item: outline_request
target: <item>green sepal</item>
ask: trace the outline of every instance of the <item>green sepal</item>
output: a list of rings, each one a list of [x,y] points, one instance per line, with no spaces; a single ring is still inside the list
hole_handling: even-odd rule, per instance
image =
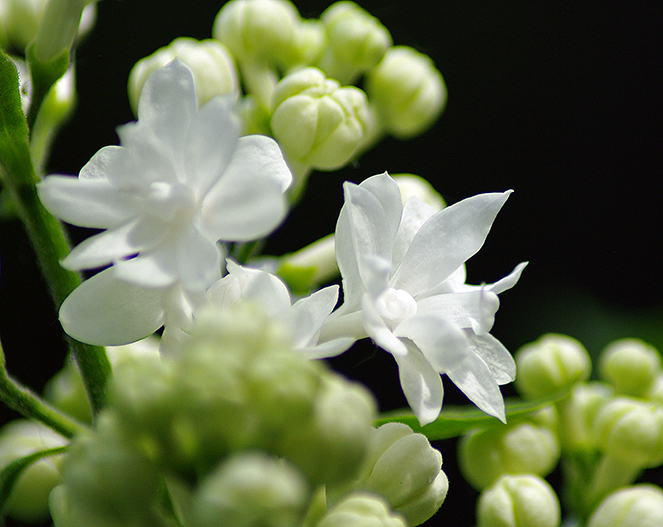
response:
[[[26,48],[26,55],[30,72],[32,84],[32,97],[30,107],[28,111],[28,124],[32,127],[36,121],[37,116],[42,104],[50,89],[68,70],[70,62],[70,55],[69,50],[65,49],[60,53],[48,61],[42,61],[38,59],[35,53],[35,43],[34,41]]]
[[[4,513],[5,507],[10,497],[14,486],[20,476],[31,464],[44,458],[50,456],[58,455],[66,452],[68,445],[42,450],[15,460],[5,467],[0,474],[0,516]]]
[[[430,440],[439,440],[451,438],[463,435],[474,429],[483,428],[500,424],[500,421],[477,408],[469,405],[461,406],[448,406],[444,405],[439,417],[433,422],[424,426],[420,426],[417,417],[406,410],[383,413],[376,421],[376,426],[392,422],[400,422],[406,424],[415,432],[423,434]],[[568,394],[567,390],[551,396],[525,401],[518,399],[506,399],[505,404],[507,421],[511,422],[525,418],[534,413],[557,402]]]

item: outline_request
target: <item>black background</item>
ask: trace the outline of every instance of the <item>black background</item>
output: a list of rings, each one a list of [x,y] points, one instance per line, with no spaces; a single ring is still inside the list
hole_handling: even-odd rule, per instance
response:
[[[512,350],[548,331],[564,332],[580,339],[594,353],[615,337],[639,336],[663,348],[663,270],[661,194],[663,48],[659,37],[663,10],[658,2],[582,2],[539,0],[535,2],[450,0],[441,2],[365,1],[359,3],[388,27],[396,44],[412,46],[432,57],[445,78],[449,92],[447,109],[437,124],[423,136],[404,142],[388,139],[340,172],[313,174],[307,196],[267,247],[276,254],[293,250],[332,231],[342,202],[341,181],[359,181],[378,172],[412,172],[428,178],[450,203],[484,191],[516,190],[498,217],[482,251],[468,262],[469,283],[492,282],[507,274],[520,260],[530,262],[518,286],[504,294],[493,333]],[[75,174],[100,147],[118,142],[113,128],[132,119],[126,96],[126,80],[133,63],[177,37],[209,38],[214,17],[222,1],[104,0],[99,3],[97,26],[76,51],[79,98],[78,110],[55,144],[49,171]],[[0,332],[10,371],[37,389],[62,363],[64,351],[56,318],[33,263],[32,253],[17,222],[0,225]],[[346,354],[334,365],[372,385],[385,409],[402,403],[392,358],[365,345]],[[437,516],[440,525],[471,525],[474,495],[458,493]],[[295,1],[303,16],[316,18],[329,3],[317,1]],[[449,475],[453,473],[452,445],[441,445]],[[463,519],[452,520],[460,500],[467,500]],[[460,492],[464,485],[454,477],[451,492]],[[448,400],[458,398],[449,385]]]

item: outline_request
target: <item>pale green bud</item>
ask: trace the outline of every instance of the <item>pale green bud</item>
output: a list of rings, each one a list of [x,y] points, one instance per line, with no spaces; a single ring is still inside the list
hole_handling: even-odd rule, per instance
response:
[[[459,462],[464,478],[478,490],[488,487],[504,474],[532,474],[545,477],[552,471],[559,461],[560,447],[556,433],[548,427],[538,426],[531,422],[525,421],[516,424],[498,425],[473,432],[463,437],[459,445]]]
[[[343,485],[356,477],[364,458],[372,430],[372,424],[376,416],[376,403],[370,392],[360,384],[348,381],[337,375],[331,375],[321,378],[322,382],[315,396],[311,413],[307,418],[284,425],[281,437],[275,447],[276,453],[292,461],[303,470],[312,481],[317,484],[327,483],[328,488]]]
[[[560,506],[559,501],[554,491],[547,482],[538,476],[530,475],[523,475],[511,476],[507,475],[501,477],[494,485],[483,491],[479,498],[477,509],[477,527],[558,527],[560,523]]]
[[[0,36],[0,45],[7,45],[17,51],[22,52],[33,39],[37,36],[45,10],[47,0],[1,0],[0,5],[0,33],[4,33],[4,41]],[[83,11],[78,29],[78,37],[82,36],[90,30],[94,23],[97,7],[93,4],[86,7]]]
[[[389,49],[380,63],[367,73],[365,85],[370,104],[375,107],[385,130],[393,136],[403,139],[410,138],[422,133],[435,122],[445,107],[447,99],[447,90],[442,76],[429,57],[411,48],[403,46],[397,46]]]
[[[49,402],[72,417],[84,423],[92,423],[92,411],[87,397],[87,393],[80,372],[72,358],[66,362],[64,367],[49,380],[44,389],[44,397]]]
[[[663,491],[657,485],[641,484],[619,490],[611,494],[604,499],[592,515],[587,527],[660,527],[663,523]]]
[[[358,489],[373,491],[385,497],[393,510],[403,515],[410,526],[419,525],[431,517],[438,510],[445,498],[448,490],[448,479],[441,469],[442,457],[439,451],[433,448],[427,438],[421,434],[415,433],[406,425],[399,423],[387,423],[373,432],[362,476],[354,486]]]
[[[654,381],[651,386],[645,397],[663,406],[663,374],[659,374]]]
[[[151,55],[142,59],[135,64],[130,73],[128,83],[128,93],[130,103],[135,115],[137,110],[139,96],[146,79],[157,69],[166,65],[176,58],[190,68],[193,74],[198,107],[202,105],[215,96],[236,93],[239,89],[237,74],[234,60],[225,46],[217,40],[209,39],[199,41],[192,38],[182,37],[176,39],[167,46],[161,48]]]
[[[324,26],[327,38],[325,52],[320,61],[319,66],[328,76],[337,80],[343,84],[351,84],[362,74],[379,63],[387,50],[392,44],[392,40],[388,30],[373,16],[353,2],[347,1],[340,1],[333,4],[322,13],[320,20]]]
[[[327,43],[324,27],[320,21],[316,19],[306,19],[299,22],[296,27],[293,43],[294,47],[294,51],[288,68],[291,69],[300,66],[306,67],[311,66],[317,63]]]
[[[323,170],[334,170],[346,164],[358,150],[364,138],[364,126],[369,117],[365,93],[356,87],[341,87],[337,81],[326,78],[322,72],[315,68],[305,68],[287,76],[278,83],[273,93],[272,102],[273,113],[271,123],[274,138],[278,141],[288,158],[300,164]]]
[[[295,34],[300,18],[295,6],[287,0],[231,0],[222,7],[215,20],[212,31],[213,37],[225,44],[239,63],[254,62],[286,64],[291,63],[294,52]]]
[[[65,51],[69,51],[82,25],[91,25],[90,19],[94,22],[94,16],[90,17],[89,13],[84,16],[84,9],[95,10],[94,2],[97,0],[48,0],[42,14],[41,21],[35,40],[34,55],[41,63],[46,63]]]
[[[317,523],[316,527],[408,527],[406,520],[399,515],[392,512],[382,497],[372,494],[357,492],[347,496],[329,510],[325,516]]]
[[[416,175],[403,173],[405,174],[393,174],[392,176],[398,185],[401,192],[403,206],[411,197],[415,197],[434,208],[437,212],[447,206],[443,198],[425,178]]]
[[[202,481],[199,488],[194,495],[191,516],[192,527],[213,527],[226,525],[236,527],[293,527],[301,525],[310,497],[310,493],[306,479],[299,471],[285,460],[275,458],[259,452],[237,453],[227,459]]]
[[[600,355],[598,368],[601,378],[613,385],[617,393],[637,397],[641,397],[648,393],[654,382],[663,370],[661,357],[657,349],[637,339],[623,339],[611,343]]]
[[[587,379],[591,371],[591,359],[585,348],[576,340],[567,336],[556,334],[546,334],[537,340],[520,348],[516,353],[515,357],[518,374],[516,378],[515,385],[521,395],[529,399],[547,396],[568,388]]]
[[[105,411],[98,416],[96,431],[77,435],[69,450],[64,466],[61,484],[52,491],[50,498],[50,509],[56,527],[114,526],[129,525],[135,526],[150,525],[153,504],[159,485],[159,475],[155,467],[139,448],[133,437],[126,436],[115,414]]]
[[[600,449],[610,456],[621,460],[626,465],[643,468],[657,466],[663,462],[663,407],[656,403],[624,396],[620,396],[610,400],[602,406],[595,418],[593,430],[596,443]]]
[[[31,523],[45,522],[49,519],[48,500],[50,492],[60,481],[63,455],[45,457],[29,465],[22,473],[14,485],[3,512],[14,519],[22,522]],[[63,446],[67,444],[67,440],[48,427],[36,421],[17,420],[9,423],[0,430],[0,472],[11,463],[21,458],[42,450]]]
[[[594,421],[600,409],[613,395],[613,391],[610,386],[601,382],[589,382],[575,385],[569,395],[559,404],[560,422],[560,432],[559,437],[563,451],[571,452],[580,451],[590,451],[595,449],[595,436],[593,431]]]

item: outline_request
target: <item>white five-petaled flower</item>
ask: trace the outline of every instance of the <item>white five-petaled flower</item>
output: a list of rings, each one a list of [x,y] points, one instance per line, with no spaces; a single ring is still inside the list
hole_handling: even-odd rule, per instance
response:
[[[499,303],[497,294],[515,285],[525,264],[521,264],[508,276],[491,285],[473,286],[465,284],[465,261],[481,248],[496,216],[511,192],[477,195],[438,212],[414,197],[403,206],[397,183],[386,173],[369,178],[359,185],[348,183],[344,184],[345,202],[336,228],[336,248],[339,267],[343,281],[344,303],[330,318],[323,331],[323,340],[347,332],[359,337],[363,332],[395,357],[398,364],[401,383],[408,402],[422,425],[432,422],[440,414],[443,392],[440,374],[446,374],[483,411],[505,421],[504,403],[499,386],[515,379],[515,365],[511,355],[500,342],[489,334]]]
[[[240,136],[241,123],[235,108],[236,96],[216,97],[198,109],[192,73],[188,67],[176,60],[152,74],[145,83],[138,105],[138,121],[117,128],[121,146],[102,147],[82,169],[78,178],[59,175],[48,176],[39,186],[39,195],[46,208],[65,222],[79,226],[106,229],[76,246],[62,263],[67,269],[78,270],[113,265],[109,270],[117,280],[142,287],[163,289],[179,285],[189,292],[202,292],[221,276],[221,264],[225,256],[218,241],[249,241],[265,236],[278,226],[288,210],[284,193],[291,182],[291,174],[275,141],[265,136]]]

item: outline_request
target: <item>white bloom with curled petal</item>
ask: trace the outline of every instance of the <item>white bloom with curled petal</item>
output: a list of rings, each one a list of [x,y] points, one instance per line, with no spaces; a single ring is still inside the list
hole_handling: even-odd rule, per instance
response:
[[[483,411],[505,421],[504,403],[498,386],[512,381],[515,376],[515,364],[511,355],[500,342],[489,334],[499,305],[498,294],[515,285],[525,264],[521,264],[508,276],[491,285],[477,286],[466,285],[464,262],[481,248],[496,216],[511,192],[484,194],[467,199],[438,212],[414,197],[403,206],[397,184],[387,173],[369,178],[359,185],[345,183],[345,202],[336,228],[336,250],[339,267],[343,280],[344,303],[330,318],[322,332],[322,340],[348,332],[356,337],[367,335],[379,346],[393,354],[398,364],[401,383],[408,402],[422,425],[434,421],[441,411],[443,392],[440,374],[445,374]]]
[[[189,291],[203,291],[221,276],[222,249],[218,241],[248,241],[267,235],[281,222],[288,210],[284,193],[291,182],[291,175],[275,140],[262,136],[239,137],[241,127],[233,96],[214,98],[198,110],[191,69],[176,60],[154,72],[146,82],[138,104],[138,121],[118,128],[121,145],[102,148],[83,168],[78,178],[59,175],[48,176],[39,186],[39,195],[46,208],[66,223],[105,230],[78,245],[62,262],[67,269],[78,270],[111,265],[117,279],[148,288],[164,288],[179,284]]]
[[[231,261],[227,261],[228,274],[214,284],[207,292],[207,296],[212,305],[223,307],[246,301],[256,302],[264,308],[267,316],[281,323],[291,334],[293,349],[305,353],[308,358],[327,357],[336,355],[348,349],[356,340],[351,337],[340,337],[319,344],[318,340],[322,326],[336,305],[338,298],[338,286],[334,285],[323,288],[306,297],[298,299],[293,304],[290,292],[284,282],[276,276],[266,271],[241,266]]]

